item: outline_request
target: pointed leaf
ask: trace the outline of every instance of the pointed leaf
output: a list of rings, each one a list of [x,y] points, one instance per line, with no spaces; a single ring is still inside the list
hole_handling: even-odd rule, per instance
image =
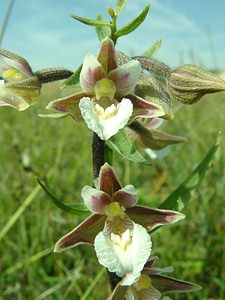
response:
[[[145,159],[133,143],[129,138],[127,134],[124,129],[121,129],[117,134],[110,138],[110,139],[108,142],[110,147],[113,149],[126,159],[130,160],[137,163],[150,164],[150,162]]]
[[[111,31],[109,27],[107,26],[103,26],[104,25],[100,26],[96,26],[95,29],[99,39],[101,41],[105,38],[110,36],[111,35]],[[104,22],[103,16],[100,13],[97,17],[97,20],[103,22]]]
[[[185,181],[160,205],[160,208],[167,209],[182,210],[192,197],[196,191],[201,182],[204,178],[206,174],[207,171],[211,165],[213,158],[214,158],[220,143],[220,138],[218,138],[216,143],[212,145],[212,146],[209,150],[204,158],[194,170],[191,175],[187,177]]]
[[[74,214],[77,215],[83,215],[88,214],[88,210],[79,208],[77,205],[68,205],[59,200],[49,188],[38,178],[37,180],[39,184],[45,192],[57,207],[58,207],[64,211],[68,213]]]
[[[116,16],[117,16],[121,13],[124,8],[126,4],[127,0],[117,0],[116,7],[115,5],[114,11]]]
[[[107,22],[105,22],[98,20],[94,20],[86,18],[84,18],[79,16],[73,15],[71,15],[71,17],[82,23],[83,23],[87,25],[94,26],[106,26],[111,27],[111,24]]]
[[[151,48],[150,48],[145,52],[141,55],[147,57],[152,57],[156,55],[159,50],[161,46],[162,40],[160,39],[156,41]]]
[[[62,86],[62,88],[70,87],[74,87],[78,85],[79,84],[81,69],[82,71],[82,65],[80,65],[70,77],[66,80],[64,82]]]
[[[150,5],[146,6],[139,16],[134,19],[134,20],[117,31],[116,30],[115,34],[117,37],[126,35],[130,33],[136,29],[136,28],[140,26],[145,19],[147,15],[150,8]]]

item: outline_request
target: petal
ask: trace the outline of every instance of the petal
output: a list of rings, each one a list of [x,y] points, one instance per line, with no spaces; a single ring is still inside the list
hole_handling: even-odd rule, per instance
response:
[[[156,256],[152,256],[154,257],[150,257],[146,263],[144,267],[145,268],[152,268],[157,260],[159,258]]]
[[[74,119],[78,121],[82,120],[82,117],[80,113],[79,104],[80,99],[84,97],[86,94],[82,92],[71,95],[72,96],[61,98],[60,98],[56,100],[52,101],[47,105],[46,109],[55,111],[60,112],[65,112],[70,114]]]
[[[89,95],[93,95],[94,93],[94,87],[97,81],[101,80],[105,76],[105,72],[103,68],[100,63],[95,56],[91,54],[87,54],[85,57],[80,75],[80,84],[83,91]]]
[[[18,70],[28,76],[28,77],[33,75],[33,73],[27,61],[23,58],[15,54],[4,49],[0,49],[0,59],[3,59],[4,61],[4,65],[0,65],[0,75],[2,75],[2,71],[4,71],[13,67],[14,68]],[[6,65],[10,66],[6,69]],[[3,66],[3,70],[2,68]]]
[[[146,227],[151,230],[160,225],[171,224],[176,222],[185,218],[185,215],[181,213],[176,211],[168,210],[155,209],[139,206],[134,206],[136,207],[129,208],[126,210],[126,214],[136,223],[140,224],[145,227]]]
[[[107,300],[113,300],[124,299],[126,293],[128,288],[127,286],[121,286],[121,282],[119,282],[116,286]]]
[[[94,214],[92,215],[86,219],[79,225],[70,232],[64,236],[56,243],[55,247],[54,252],[61,252],[65,250],[76,246],[83,243],[89,244],[93,244],[95,238],[98,233],[103,229],[105,221],[105,216]]]
[[[171,266],[163,268],[149,267],[151,268],[146,267],[146,264],[144,269],[145,273],[146,273],[151,276],[151,275],[155,275],[167,273],[171,273],[174,272],[174,268]]]
[[[131,100],[134,107],[133,119],[134,118],[142,117],[145,118],[152,118],[165,116],[165,112],[163,108],[159,104],[155,103],[155,101],[146,100],[143,98],[139,97],[136,95],[129,95],[128,99],[129,98]]]
[[[141,73],[141,67],[140,63],[136,60],[132,60],[127,63],[110,72],[107,76],[107,78],[112,80],[114,83],[116,87],[116,97],[123,97],[133,93],[138,79]]]
[[[124,99],[119,103],[115,109],[115,113],[110,116],[104,118],[97,112],[93,103],[90,99],[85,97],[80,101],[79,105],[81,112],[81,114],[85,121],[89,129],[96,133],[102,140],[106,140],[117,133],[121,129],[127,124],[132,114],[133,109],[133,105],[129,99]],[[109,106],[105,111],[105,113],[108,108],[109,110]]]
[[[159,300],[161,298],[161,294],[158,290],[153,287],[149,287],[151,288],[143,289],[142,290],[138,292],[140,299],[151,300]]]
[[[136,277],[140,273],[144,266],[150,254],[151,248],[152,243],[150,237],[144,227],[134,223],[133,231],[128,244],[124,248],[114,244],[110,237],[101,232],[97,235],[94,244],[95,250],[100,264],[104,266],[111,272],[115,272],[117,276],[122,277],[129,273],[133,273]],[[124,235],[129,234],[129,230],[122,234]],[[119,238],[119,236],[115,236]]]
[[[101,167],[99,175],[99,188],[102,192],[103,191],[111,196],[117,191],[121,189],[122,187],[119,181],[113,168],[107,163],[106,163]]]
[[[144,124],[146,128],[152,128],[156,129],[160,127],[165,121],[163,119],[159,118],[155,117],[157,118],[154,118],[145,123]]]
[[[106,205],[110,204],[112,201],[110,196],[104,192],[102,191],[100,191],[92,187],[88,186],[84,186],[81,192],[81,196],[83,199],[85,204],[90,211],[97,214],[104,214],[104,210]]]
[[[160,275],[152,275],[151,278],[153,286],[161,292],[186,292],[197,291],[201,289],[201,287],[195,284],[185,281],[178,280],[174,278],[169,277]]]
[[[171,148],[168,147],[164,148],[160,150],[153,150],[149,148],[144,149],[144,150],[149,157],[153,160],[157,159],[158,160],[162,159],[168,155],[170,151],[170,149]]]
[[[127,208],[135,206],[138,200],[137,192],[134,186],[132,185],[128,185],[117,191],[113,196],[113,201],[119,202],[123,207]]]
[[[117,65],[115,55],[115,50],[113,42],[110,38],[106,37],[102,42],[100,48],[98,56],[98,60],[102,66],[105,71],[106,75],[107,74],[112,70],[116,69],[117,67]]]
[[[11,92],[9,89],[5,88],[3,80],[0,80],[0,106],[9,106],[14,108],[19,111],[22,111],[28,108],[30,105],[25,99]]]

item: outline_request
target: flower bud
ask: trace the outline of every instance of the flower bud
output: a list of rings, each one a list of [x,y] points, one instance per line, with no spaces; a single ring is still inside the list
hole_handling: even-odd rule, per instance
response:
[[[206,71],[202,69],[195,65],[188,64],[180,67],[172,71],[167,81],[168,88],[170,93],[175,99],[184,103],[185,104],[192,104],[200,100],[204,95],[218,92],[225,91],[225,81],[220,78],[212,73]]]

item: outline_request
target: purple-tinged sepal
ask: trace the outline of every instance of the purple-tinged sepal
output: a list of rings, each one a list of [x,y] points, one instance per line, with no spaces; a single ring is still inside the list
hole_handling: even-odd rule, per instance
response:
[[[155,209],[141,206],[134,206],[136,207],[129,208],[126,210],[126,214],[136,223],[140,224],[150,230],[152,230],[158,226],[163,225],[172,224],[185,218],[185,215],[179,212],[170,210]]]
[[[116,192],[121,189],[122,189],[122,187],[113,168],[107,163],[106,163],[101,167],[99,175],[98,188],[111,196]]]
[[[80,224],[70,232],[64,236],[56,243],[55,247],[54,252],[61,252],[74,247],[80,244],[93,244],[95,238],[98,233],[103,230],[105,222],[106,217],[101,215],[93,214],[86,219]]]

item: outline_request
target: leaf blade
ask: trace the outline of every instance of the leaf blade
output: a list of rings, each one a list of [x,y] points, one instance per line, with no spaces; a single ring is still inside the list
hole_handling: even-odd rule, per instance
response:
[[[62,86],[62,89],[68,87],[74,87],[78,85],[79,84],[80,76],[80,75],[82,68],[83,65],[81,64],[70,77],[66,80],[64,82]]]
[[[45,185],[43,181],[40,180],[40,178],[37,178],[37,180],[39,184],[45,192],[57,207],[58,207],[62,210],[68,213],[75,214],[75,215],[79,215],[83,216],[84,214],[88,214],[88,210],[78,208],[77,206],[73,205],[68,205],[59,200],[49,188]]]
[[[161,46],[162,42],[162,39],[158,39],[149,49],[142,54],[142,56],[149,57],[150,57],[150,58],[155,56],[159,50]]]
[[[115,36],[117,36],[117,37],[126,35],[132,32],[133,31],[142,24],[146,17],[150,8],[150,5],[147,5],[141,13],[132,21],[120,29],[115,32]]]
[[[72,14],[71,17],[76,20],[87,25],[92,26],[106,26],[111,27],[111,24],[107,22],[100,21],[86,18],[78,16]]]
[[[127,0],[117,0],[117,2],[114,9],[115,15],[117,16],[121,13],[124,8],[126,4]]]
[[[128,136],[124,129],[121,129],[117,134],[110,138],[108,142],[110,147],[126,159],[137,163],[150,164],[150,161],[146,160],[141,154],[139,151],[131,141]]]
[[[109,27],[105,26],[95,26],[95,29],[98,37],[101,42],[104,38],[109,37],[110,37],[111,33],[111,31]],[[98,14],[97,19],[99,21],[105,22],[104,21],[103,16],[100,14]]]
[[[170,195],[168,197],[160,206],[159,208],[162,209],[171,209],[181,211],[184,207],[189,201],[204,178],[206,173],[210,167],[213,159],[218,149],[220,142],[220,137],[218,137],[217,142],[211,146],[211,147],[203,159],[194,170],[191,175],[189,175],[177,189]]]

